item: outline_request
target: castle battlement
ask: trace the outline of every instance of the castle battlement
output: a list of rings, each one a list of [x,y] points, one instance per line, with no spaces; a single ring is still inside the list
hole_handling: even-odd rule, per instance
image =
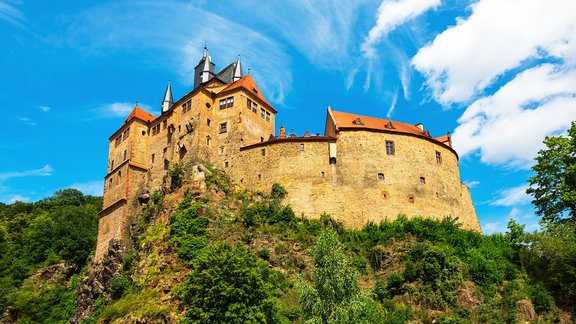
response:
[[[160,116],[156,117],[138,107],[133,110],[122,125],[109,139],[108,171],[105,180],[103,208],[100,218],[96,258],[101,258],[112,238],[128,238],[131,220],[139,208],[138,195],[143,189],[153,190],[163,188],[165,176],[172,164],[194,165],[199,162],[208,162],[227,173],[237,186],[252,190],[268,190],[274,182],[282,184],[288,193],[284,200],[290,204],[296,213],[315,218],[326,212],[347,226],[359,227],[368,222],[378,222],[384,219],[393,220],[400,214],[441,219],[447,216],[458,217],[464,228],[481,231],[468,188],[460,180],[457,154],[453,148],[449,134],[435,138],[420,124],[415,125],[327,109],[324,135],[287,135],[281,126],[279,137],[275,135],[276,110],[266,99],[250,75],[243,75],[239,58],[217,73],[206,48],[203,56],[195,70],[195,88],[174,103],[169,83],[165,93]]]

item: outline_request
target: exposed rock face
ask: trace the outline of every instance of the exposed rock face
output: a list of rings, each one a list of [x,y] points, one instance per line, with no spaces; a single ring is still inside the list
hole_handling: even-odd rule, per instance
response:
[[[109,244],[109,247],[102,260],[92,261],[85,275],[77,287],[78,301],[75,313],[70,323],[79,323],[88,317],[94,310],[95,306],[95,302],[98,298],[103,297],[110,299],[109,295],[110,287],[110,281],[114,275],[118,273],[122,266],[124,256],[126,252],[126,244],[118,239],[112,239]]]

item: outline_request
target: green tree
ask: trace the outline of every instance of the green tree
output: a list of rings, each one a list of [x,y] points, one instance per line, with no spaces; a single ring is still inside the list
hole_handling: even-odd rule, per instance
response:
[[[281,274],[268,268],[268,265],[242,246],[233,247],[226,243],[220,243],[216,245],[207,247],[194,261],[194,272],[188,276],[182,286],[180,293],[181,301],[179,305],[188,307],[182,322],[187,323],[268,323],[275,322],[277,312],[275,306],[276,302],[274,297],[282,280]]]
[[[546,221],[559,221],[567,213],[572,220],[576,221],[576,122],[572,122],[571,126],[568,130],[568,137],[562,136],[546,137],[544,141],[546,148],[538,152],[538,156],[535,158],[536,163],[532,168],[536,174],[528,179],[530,186],[526,192],[534,198],[532,202],[536,208],[536,212]]]
[[[349,265],[346,257],[342,251],[341,245],[333,231],[323,231],[312,251],[315,263],[315,272],[312,278],[313,286],[300,280],[298,284],[298,289],[301,295],[300,304],[302,308],[303,316],[307,323],[381,323],[383,318],[375,302],[366,294],[361,293],[357,280],[357,275]]]

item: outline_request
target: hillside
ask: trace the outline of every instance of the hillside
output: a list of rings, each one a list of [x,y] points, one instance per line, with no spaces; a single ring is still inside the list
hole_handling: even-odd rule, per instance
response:
[[[439,221],[422,218],[411,219],[401,217],[394,221],[368,225],[356,230],[346,229],[326,215],[314,220],[293,213],[290,207],[282,204],[285,189],[275,184],[269,193],[238,191],[219,170],[201,166],[205,179],[193,187],[184,180],[182,187],[166,193],[153,192],[132,223],[130,242],[113,241],[103,261],[86,266],[83,262],[94,247],[94,239],[89,240],[92,245],[78,248],[76,255],[55,248],[62,245],[57,238],[79,231],[92,231],[92,236],[82,233],[83,237],[94,237],[93,227],[73,226],[74,222],[86,220],[78,210],[65,219],[52,217],[38,205],[33,213],[29,204],[2,206],[0,233],[2,288],[0,323],[57,322],[109,323],[246,322],[338,322],[431,323],[573,322],[574,283],[573,278],[576,238],[572,227],[550,227],[538,233],[525,233],[521,226],[511,221],[508,233],[487,236],[460,229],[454,219]],[[35,233],[32,229],[44,228],[37,223],[46,219],[52,224],[72,222],[70,232]],[[79,204],[73,200],[51,205],[53,212],[70,208],[68,203],[91,210],[93,204]],[[28,270],[16,279],[15,260],[28,260]],[[17,253],[15,245],[32,246]],[[21,232],[15,231],[17,219]]]

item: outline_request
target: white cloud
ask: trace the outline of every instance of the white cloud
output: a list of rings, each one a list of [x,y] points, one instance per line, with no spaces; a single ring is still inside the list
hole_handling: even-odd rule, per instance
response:
[[[0,183],[1,183],[13,178],[17,178],[35,176],[51,176],[54,171],[53,167],[50,165],[46,165],[43,167],[38,169],[34,169],[23,171],[18,171],[6,172],[0,173]]]
[[[107,104],[96,108],[95,111],[99,117],[106,118],[126,118],[134,108],[136,105],[135,103],[121,102],[114,102],[116,103]],[[151,107],[147,105],[138,104],[139,107],[147,111],[151,111]]]
[[[568,128],[572,120],[576,120],[576,69],[560,70],[552,64],[545,64],[522,72],[492,95],[479,99],[470,105],[458,121],[460,125],[456,128],[452,137],[457,151],[463,156],[478,151],[482,162],[490,164],[505,164],[516,167],[527,168],[532,164],[532,159],[543,146],[542,142],[545,136],[559,133]]]
[[[91,181],[80,183],[76,183],[69,186],[67,187],[69,188],[73,188],[79,190],[84,194],[86,195],[101,196],[103,195],[103,191],[104,183],[102,180],[93,180],[95,181]]]
[[[40,106],[39,109],[43,112],[49,112],[51,108],[47,106]]]
[[[489,223],[486,223],[482,228],[482,232],[485,234],[490,234],[498,232],[502,232],[502,223],[500,222],[493,222]]]
[[[377,56],[375,47],[381,39],[398,26],[409,20],[414,18],[431,9],[435,8],[440,4],[440,0],[384,0],[378,9],[376,23],[369,32],[360,48],[366,58],[373,59]]]
[[[20,27],[23,27],[24,16],[21,11],[9,3],[10,2],[14,3],[21,4],[21,1],[0,1],[0,20],[3,20]]]
[[[469,188],[473,188],[479,185],[481,183],[478,181],[464,181],[464,182],[468,187]]]
[[[25,124],[29,126],[36,126],[37,124],[36,122],[31,119],[27,117],[18,117],[16,118]]]
[[[526,194],[526,190],[528,187],[528,185],[522,185],[517,187],[505,189],[499,192],[499,198],[489,204],[496,206],[503,206],[508,207],[524,205],[529,204],[531,200],[530,196]],[[513,207],[513,211],[516,210],[516,213],[511,215],[512,218],[517,215],[519,210]]]
[[[6,197],[2,200],[4,201],[8,204],[12,204],[18,201],[22,202],[26,202],[30,201],[30,198],[16,194],[13,194]]]
[[[529,58],[548,56],[555,56],[574,62],[576,35],[576,2],[569,0],[482,0],[471,6],[473,13],[468,19],[458,21],[457,25],[448,29],[436,37],[432,43],[421,49],[413,59],[414,66],[426,76],[428,85],[437,101],[445,105],[468,101],[492,84],[499,75],[518,67]]]

